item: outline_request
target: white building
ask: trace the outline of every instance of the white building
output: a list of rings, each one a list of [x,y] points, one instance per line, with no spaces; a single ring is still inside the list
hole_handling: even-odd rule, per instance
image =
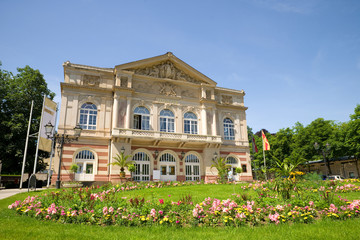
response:
[[[244,91],[216,87],[217,83],[179,59],[169,52],[163,55],[115,66],[114,68],[102,68],[64,62],[64,82],[60,84],[62,95],[59,128],[59,133],[72,134],[72,129],[79,122],[83,129],[79,141],[64,145],[61,175],[61,181],[77,180],[82,181],[109,181],[116,182],[120,180],[118,167],[109,166],[114,156],[124,149],[126,155],[132,155],[132,160],[136,162],[135,180],[148,181],[153,179],[153,173],[160,171],[160,180],[215,180],[218,170],[210,167],[215,153],[224,158],[234,167],[243,168],[243,173],[234,176],[236,180],[252,180],[245,110],[244,101]],[[72,164],[76,164],[81,168],[73,177],[69,170]],[[53,181],[57,178],[58,156],[55,157]]]

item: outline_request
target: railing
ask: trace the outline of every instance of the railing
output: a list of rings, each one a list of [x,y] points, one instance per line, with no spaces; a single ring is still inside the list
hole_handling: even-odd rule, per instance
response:
[[[144,130],[132,129],[122,129],[116,128],[112,130],[112,135],[115,137],[126,137],[133,138],[133,137],[146,138],[170,139],[185,141],[201,141],[217,143],[222,143],[222,141],[221,136],[200,135],[194,134],[177,133],[169,132],[161,132]]]

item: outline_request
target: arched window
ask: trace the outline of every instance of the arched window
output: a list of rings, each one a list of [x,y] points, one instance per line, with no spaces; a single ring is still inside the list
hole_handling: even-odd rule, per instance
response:
[[[188,112],[184,114],[184,133],[193,134],[198,134],[197,125],[197,118],[195,114],[191,112]]]
[[[165,132],[174,132],[174,116],[173,112],[167,109],[165,109],[160,112],[160,131]]]
[[[235,139],[234,132],[234,124],[232,120],[228,118],[225,118],[223,122],[224,126],[224,139],[227,140],[233,140]]]
[[[231,157],[227,157],[226,162],[228,164],[237,164],[237,160],[233,157],[229,156]]]
[[[150,159],[148,155],[146,153],[142,152],[139,152],[135,154],[134,155],[132,159],[134,161],[150,161]]]
[[[150,113],[148,109],[144,107],[140,106],[141,107],[137,107],[134,111],[134,129],[149,130],[150,128],[149,119],[150,121]]]
[[[79,154],[78,152],[75,158],[77,160],[94,160],[95,158],[94,154],[91,151],[87,150],[82,150],[84,151],[80,151]]]
[[[174,162],[176,161],[174,156],[172,154],[168,153],[163,153],[165,154],[161,155],[160,160],[160,162]]]
[[[193,154],[190,154],[186,156],[185,161],[187,163],[199,163],[199,160],[197,156]]]
[[[86,103],[82,105],[80,109],[80,125],[82,129],[96,130],[97,111],[97,108],[95,104],[90,103]]]

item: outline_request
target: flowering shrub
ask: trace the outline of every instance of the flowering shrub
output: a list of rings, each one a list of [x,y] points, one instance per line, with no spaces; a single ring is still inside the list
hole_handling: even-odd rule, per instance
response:
[[[205,183],[186,182],[136,183],[113,186],[71,189],[63,190],[49,193],[39,196],[28,197],[22,201],[16,201],[8,206],[19,214],[34,217],[38,219],[55,221],[62,223],[75,223],[105,225],[141,226],[154,225],[169,225],[182,227],[197,226],[249,226],[267,224],[298,223],[310,223],[318,219],[328,218],[333,219],[347,219],[359,216],[360,200],[350,201],[334,194],[352,191],[359,191],[359,187],[352,183],[340,182],[335,186],[315,186],[300,187],[293,191],[289,199],[283,199],[273,188],[274,184],[271,180],[267,182],[256,182],[241,186],[242,193],[234,194],[231,198],[223,200],[209,197],[200,202],[194,203],[190,194],[177,201],[173,201],[167,198],[155,198],[148,200],[140,196],[130,198],[124,197],[123,192],[149,188],[177,187],[201,184]]]

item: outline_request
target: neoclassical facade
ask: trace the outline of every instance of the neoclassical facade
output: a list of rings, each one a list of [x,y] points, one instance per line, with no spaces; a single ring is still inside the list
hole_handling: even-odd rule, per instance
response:
[[[75,180],[82,181],[120,181],[119,168],[111,165],[114,156],[122,151],[127,155],[131,155],[137,169],[133,174],[134,179],[138,181],[158,180],[163,181],[196,181],[202,179],[209,182],[217,178],[217,170],[211,166],[214,155],[224,157],[233,168],[240,167],[243,171],[240,175],[234,172],[234,179],[246,181],[252,180],[252,175],[249,150],[244,99],[245,91],[216,87],[217,83],[190,66],[169,52],[163,55],[115,66],[114,68],[102,68],[64,62],[64,80],[61,84],[61,106],[58,131],[71,135],[75,125],[79,122],[83,130],[79,141],[64,145],[62,161],[61,181]],[[57,178],[59,157],[55,156],[53,181]],[[76,164],[80,167],[75,175],[70,173],[71,164]]]

